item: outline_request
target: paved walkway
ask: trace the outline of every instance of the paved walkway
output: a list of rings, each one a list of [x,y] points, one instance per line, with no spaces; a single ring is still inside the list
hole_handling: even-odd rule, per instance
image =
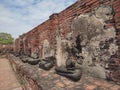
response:
[[[19,83],[16,77],[14,72],[13,71],[11,66],[8,60],[9,59],[1,58],[0,59],[0,90],[22,90],[22,88],[21,88]]]

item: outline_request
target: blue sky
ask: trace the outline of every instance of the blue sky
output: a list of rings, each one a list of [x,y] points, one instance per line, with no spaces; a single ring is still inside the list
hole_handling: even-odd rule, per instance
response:
[[[54,13],[58,13],[75,2],[78,0],[0,0],[0,32],[6,32],[12,34],[13,37],[16,38],[20,35],[26,32],[27,32],[36,26],[48,19],[51,14]]]

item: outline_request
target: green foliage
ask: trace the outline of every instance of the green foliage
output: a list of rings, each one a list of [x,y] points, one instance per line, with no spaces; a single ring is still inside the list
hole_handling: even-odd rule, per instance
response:
[[[11,34],[0,32],[0,44],[3,44],[1,45],[6,44],[4,45],[9,44],[13,44],[14,39],[11,35]]]

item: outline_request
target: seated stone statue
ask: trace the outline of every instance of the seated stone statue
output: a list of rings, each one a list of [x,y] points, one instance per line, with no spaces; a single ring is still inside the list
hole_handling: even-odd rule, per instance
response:
[[[17,53],[13,53],[16,57],[21,56]]]
[[[49,70],[54,66],[56,58],[52,56],[50,57],[46,57],[46,58],[41,60],[39,63],[39,67],[45,70]]]
[[[28,63],[32,65],[37,65],[39,63],[40,59],[34,59],[25,55],[22,55],[18,57],[22,60],[23,63]]]
[[[32,65],[37,65],[40,61],[40,59],[37,59],[29,58],[27,62]]]
[[[82,73],[81,68],[79,68],[75,67],[75,62],[72,62],[70,58],[69,60],[66,61],[66,66],[62,66],[58,67],[55,68],[57,74],[64,76],[74,81],[76,81],[80,80]]]
[[[27,62],[29,58],[28,56],[22,55],[18,57],[22,60],[23,63],[27,63]]]
[[[55,69],[57,74],[64,76],[74,81],[76,81],[80,80],[82,73],[81,69],[79,68],[67,68],[63,66],[59,66],[61,67],[56,67]]]

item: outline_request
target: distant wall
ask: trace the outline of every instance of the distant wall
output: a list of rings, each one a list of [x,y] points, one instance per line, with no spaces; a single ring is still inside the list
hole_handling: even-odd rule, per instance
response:
[[[1,54],[5,54],[11,52],[13,49],[13,45],[9,44],[11,45],[7,44],[9,45],[0,45],[0,52]]]

